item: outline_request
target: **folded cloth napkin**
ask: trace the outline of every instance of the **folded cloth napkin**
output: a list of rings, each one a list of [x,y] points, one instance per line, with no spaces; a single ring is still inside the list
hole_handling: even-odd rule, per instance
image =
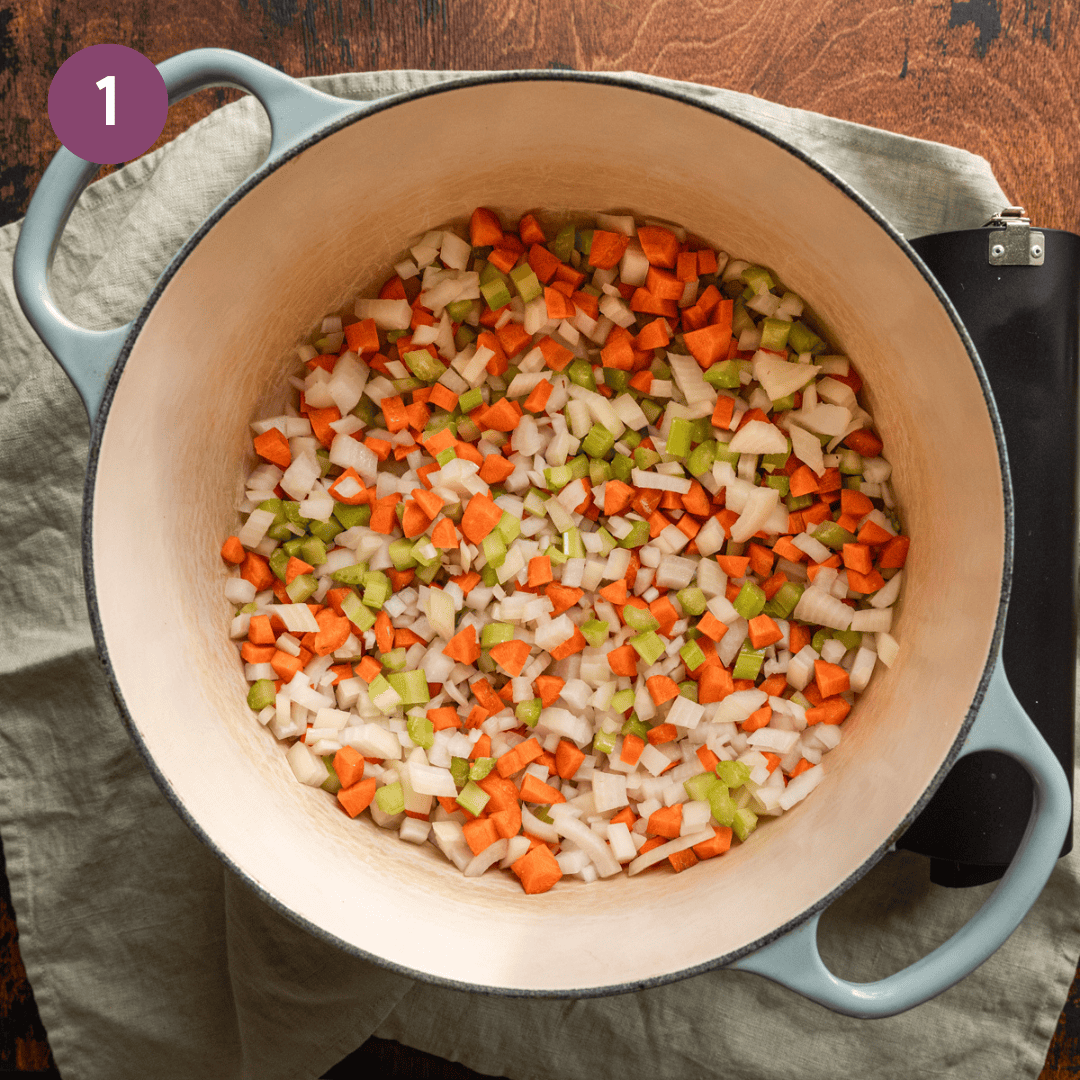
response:
[[[130,743],[96,659],[82,589],[79,555],[80,505],[89,431],[79,398],[21,315],[11,284],[17,223],[0,230],[0,533],[7,554],[0,564],[0,826],[24,959],[58,1067],[67,1080],[316,1078],[374,1033],[515,1080],[624,1077],[812,1078],[946,1076],[1014,1079],[1038,1074],[1080,954],[1080,856],[1061,860],[1037,904],[1007,944],[976,973],[929,1004],[887,1021],[842,1018],[754,975],[721,970],[643,992],[596,1000],[524,1000],[463,993],[421,983],[361,961],[307,935],[260,901],[193,836],[165,801]],[[268,123],[251,98],[222,108],[166,146],[90,187],[76,207],[54,265],[54,290],[73,319],[98,329],[135,315],[171,256],[211,209],[260,162],[269,145]],[[702,86],[678,84],[682,90],[773,130],[840,174],[908,236],[978,226],[1007,202],[985,161],[966,153]],[[953,892],[929,884],[926,861],[900,851],[887,857],[825,914],[820,937],[825,959],[840,976],[863,980],[896,971],[942,941],[980,906],[991,886]],[[317,88],[352,99],[375,99],[457,77],[446,72],[388,72],[309,79]]]

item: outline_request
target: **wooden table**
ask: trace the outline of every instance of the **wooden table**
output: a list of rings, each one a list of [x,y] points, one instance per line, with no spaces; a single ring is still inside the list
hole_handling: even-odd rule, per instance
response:
[[[1039,0],[910,0],[904,3],[840,0],[736,3],[732,0],[366,0],[356,3],[279,0],[158,0],[153,5],[107,0],[0,0],[0,225],[21,216],[42,170],[57,147],[46,110],[49,80],[66,58],[84,46],[114,41],[138,49],[156,62],[188,48],[215,46],[244,51],[295,76],[392,68],[634,70],[734,89],[781,103],[964,148],[987,158],[1006,193],[1042,226],[1080,231],[1080,9]],[[49,1049],[22,966],[6,880],[0,879],[0,1070],[44,1071],[52,1067]],[[471,1077],[471,1071],[380,1040],[371,1040],[331,1077],[358,1075],[360,1066],[376,1067],[386,1076]],[[1080,1077],[1080,985],[1077,981],[1061,1018],[1040,1080]],[[162,143],[237,94],[207,89],[171,109]]]

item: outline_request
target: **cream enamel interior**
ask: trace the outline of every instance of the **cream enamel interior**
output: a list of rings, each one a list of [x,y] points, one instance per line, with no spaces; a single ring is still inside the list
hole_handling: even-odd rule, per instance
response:
[[[269,176],[228,211],[189,255],[147,317],[121,378],[102,438],[93,507],[93,554],[97,601],[111,665],[139,736],[168,787],[218,851],[287,910],[354,948],[425,974],[489,987],[569,992],[663,977],[729,955],[799,917],[866,863],[893,835],[939,771],[970,708],[988,655],[999,602],[1004,550],[1004,512],[994,432],[973,365],[945,311],[906,255],[859,207],[816,171],[770,141],[696,106],[617,85],[564,81],[508,81],[456,89],[396,105],[327,137]],[[595,884],[565,883],[543,897],[529,897],[499,872],[468,882],[436,852],[401,843],[366,821],[350,821],[324,793],[297,785],[274,738],[253,721],[222,595],[221,541],[239,525],[234,506],[251,460],[249,423],[279,402],[293,347],[319,317],[374,284],[420,230],[464,217],[478,204],[499,208],[510,222],[525,210],[624,210],[678,222],[722,249],[763,262],[812,304],[868,383],[871,407],[887,446],[913,547],[897,633],[903,656],[892,670],[880,669],[844,730],[844,743],[826,759],[827,780],[809,800],[726,855],[677,876],[662,871]],[[636,933],[610,932],[632,910]]]

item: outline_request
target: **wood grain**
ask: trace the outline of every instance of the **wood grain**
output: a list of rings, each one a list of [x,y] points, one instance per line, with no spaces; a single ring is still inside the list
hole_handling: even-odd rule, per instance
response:
[[[48,82],[65,58],[91,43],[120,42],[158,61],[186,49],[211,46],[238,49],[296,76],[352,70],[566,68],[588,71],[632,70],[730,88],[789,105],[960,147],[987,158],[1007,194],[1044,227],[1080,231],[1080,9],[1048,0],[909,0],[882,4],[869,0],[405,0],[160,0],[0,0],[0,223],[18,219],[57,144],[47,119]],[[49,1065],[48,1049],[19,957],[10,900],[0,888],[0,1068],[38,1069]],[[1074,984],[1041,1080],[1080,1077],[1080,984]],[[210,89],[172,108],[161,143],[238,94]],[[414,1062],[393,1075],[461,1075]],[[365,1061],[388,1052],[371,1043]]]

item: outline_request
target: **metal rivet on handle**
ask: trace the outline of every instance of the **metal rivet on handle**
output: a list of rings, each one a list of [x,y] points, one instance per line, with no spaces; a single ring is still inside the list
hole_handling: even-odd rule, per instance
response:
[[[1042,254],[1042,246],[1035,244],[1030,249],[1031,255],[1035,258],[1039,258]]]
[[[991,251],[992,255],[996,257],[1000,257],[1004,255],[1005,249],[1003,245],[999,244],[992,245]]]

